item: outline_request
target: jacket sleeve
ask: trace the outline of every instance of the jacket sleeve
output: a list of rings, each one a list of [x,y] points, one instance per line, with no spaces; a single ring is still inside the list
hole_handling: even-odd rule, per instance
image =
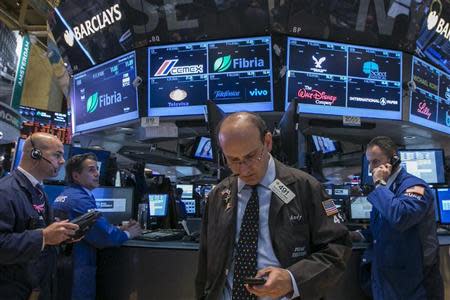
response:
[[[429,206],[433,202],[428,194],[428,190],[423,186],[425,193],[423,196],[412,194],[407,194],[403,192],[400,196],[397,196],[384,186],[379,186],[368,196],[368,200],[390,224],[394,229],[401,231],[405,231],[420,222],[428,210]]]
[[[310,198],[310,201],[307,200],[302,203],[306,204],[309,217],[311,240],[311,254],[288,268],[291,272],[296,280],[300,295],[301,300],[320,298],[327,292],[332,290],[332,286],[336,284],[345,271],[348,261],[351,255],[351,242],[347,228],[343,225],[335,222],[336,218],[333,216],[327,216],[321,202],[329,198],[319,183],[314,181],[304,187],[303,191],[310,190],[301,194],[304,198]]]
[[[119,246],[129,239],[125,232],[116,227],[111,225],[102,215],[89,230],[83,239],[97,248],[114,247]]]
[[[200,240],[199,253],[197,273],[195,281],[196,299],[204,299],[206,279],[207,273],[207,238],[208,218],[209,202],[207,200],[202,221],[200,236]],[[213,197],[208,199],[214,199]]]
[[[43,238],[42,229],[30,230],[26,230],[20,233],[14,232],[14,227],[17,220],[16,210],[14,209],[12,200],[16,198],[18,194],[6,191],[4,189],[0,189],[0,194],[2,194],[0,201],[0,264],[14,264],[23,263],[38,257],[41,253]]]

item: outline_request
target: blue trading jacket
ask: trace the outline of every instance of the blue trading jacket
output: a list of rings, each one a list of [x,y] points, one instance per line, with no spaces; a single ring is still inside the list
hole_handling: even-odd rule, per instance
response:
[[[74,245],[72,254],[73,270],[72,300],[76,300],[81,299],[86,300],[95,299],[96,291],[96,249],[100,248],[119,246],[125,242],[128,238],[124,232],[112,225],[102,216],[95,223],[80,242]],[[55,201],[53,205],[55,216],[72,219],[87,212],[91,209],[96,209],[95,199],[88,194],[80,185],[72,185],[65,188],[63,192]]]
[[[436,228],[433,196],[431,190],[424,181],[407,173],[403,168],[391,187],[377,187],[368,197],[368,201],[373,205],[369,230],[363,232],[367,240],[371,242],[370,250],[372,257],[372,292],[375,300],[388,299],[392,300],[401,299],[409,300],[426,299],[426,289],[424,282],[423,270],[425,266],[430,266],[436,263],[438,256],[438,242],[436,234]],[[420,186],[426,189],[423,196],[407,192],[408,188]]]

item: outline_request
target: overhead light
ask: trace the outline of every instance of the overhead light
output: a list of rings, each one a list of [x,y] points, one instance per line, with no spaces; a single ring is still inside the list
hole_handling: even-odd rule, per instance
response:
[[[414,136],[404,136],[403,139],[406,140],[411,140],[417,138]]]

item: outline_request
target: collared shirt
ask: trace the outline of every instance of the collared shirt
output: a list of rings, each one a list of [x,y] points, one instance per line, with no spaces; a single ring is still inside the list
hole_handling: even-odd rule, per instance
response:
[[[257,270],[271,266],[276,267],[280,267],[280,264],[274,252],[271,240],[269,228],[269,212],[272,192],[268,186],[275,180],[276,174],[274,159],[270,156],[266,173],[260,182],[257,188],[259,201],[259,230],[257,254]],[[238,177],[238,197],[236,231],[234,248],[233,251],[233,256],[236,255],[235,251],[238,243],[241,226],[246,206],[251,196],[252,190],[249,186]],[[223,291],[223,300],[232,300],[232,292],[234,269],[234,259],[232,265],[226,279],[225,287]],[[292,298],[298,297],[299,295],[298,287],[292,274],[288,271],[291,277],[291,280],[294,291]],[[269,297],[259,297],[260,300],[273,299]],[[280,299],[290,299],[285,297],[284,297]]]

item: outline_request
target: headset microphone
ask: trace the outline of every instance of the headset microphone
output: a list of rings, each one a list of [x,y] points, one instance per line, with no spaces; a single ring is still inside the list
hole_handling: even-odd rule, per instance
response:
[[[55,173],[59,170],[54,166],[52,162],[46,158],[42,156],[41,159],[42,159],[50,164],[53,168]]]

